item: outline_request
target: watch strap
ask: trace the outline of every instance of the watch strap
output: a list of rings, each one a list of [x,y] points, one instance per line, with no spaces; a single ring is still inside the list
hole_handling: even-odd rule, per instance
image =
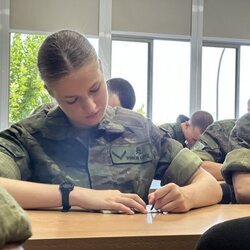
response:
[[[74,189],[74,184],[65,182],[64,182],[60,184],[59,189],[61,193],[62,201],[62,212],[68,212],[71,207],[69,203],[69,196],[70,192]]]

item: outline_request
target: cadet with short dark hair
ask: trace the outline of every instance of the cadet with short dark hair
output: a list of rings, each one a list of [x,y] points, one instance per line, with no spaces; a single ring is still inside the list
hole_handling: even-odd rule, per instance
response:
[[[190,118],[185,115],[181,114],[179,114],[176,119],[176,123],[182,123],[190,120]]]
[[[108,103],[111,107],[115,107],[120,106],[124,108],[131,109],[131,111],[134,107],[136,100],[136,98],[134,90],[131,84],[126,80],[122,78],[112,78],[107,81],[108,93],[109,95],[108,100],[109,98]]]
[[[77,32],[66,30],[55,33],[47,37],[40,48],[38,56],[38,67],[46,88],[50,94],[57,102],[59,106],[49,110],[45,109],[24,120],[13,125],[8,129],[0,133],[0,185],[6,188],[24,208],[46,208],[63,206],[63,211],[68,211],[72,205],[80,207],[85,210],[93,210],[108,209],[123,212],[129,214],[134,214],[134,210],[143,213],[147,213],[146,203],[154,204],[155,208],[164,211],[183,212],[195,207],[210,205],[219,202],[222,196],[222,191],[216,180],[200,167],[201,162],[200,158],[189,150],[184,148],[176,141],[169,138],[148,119],[137,113],[127,109],[107,107],[107,86],[104,80],[101,64],[94,49],[86,38]],[[155,192],[148,194],[151,183],[154,178],[160,180],[163,186]]]
[[[195,143],[208,126],[213,123],[213,118],[211,114],[205,111],[198,111],[194,112],[190,119],[184,122],[180,123],[176,122],[177,123],[166,123],[158,127],[165,132],[172,138],[178,141],[185,147],[187,146],[190,147],[195,144]]]

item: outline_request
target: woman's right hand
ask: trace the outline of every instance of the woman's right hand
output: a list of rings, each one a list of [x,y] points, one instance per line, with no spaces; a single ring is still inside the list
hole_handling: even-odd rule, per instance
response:
[[[70,204],[73,206],[79,206],[86,210],[106,210],[104,209],[110,210],[119,211],[123,212],[127,214],[134,214],[134,211],[142,213],[147,213],[146,206],[145,202],[136,194],[126,193],[122,193],[117,190],[99,190],[87,189],[79,187],[75,187],[73,191],[70,194]]]

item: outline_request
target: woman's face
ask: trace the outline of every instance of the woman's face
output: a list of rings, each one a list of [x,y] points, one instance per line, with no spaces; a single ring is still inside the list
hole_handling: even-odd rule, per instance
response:
[[[99,62],[95,60],[77,70],[72,71],[70,74],[56,81],[49,85],[49,91],[56,100],[61,108],[64,112],[70,121],[75,127],[84,128],[89,128],[94,126],[98,124],[102,119],[104,117],[107,105],[107,92],[106,85],[101,68]]]

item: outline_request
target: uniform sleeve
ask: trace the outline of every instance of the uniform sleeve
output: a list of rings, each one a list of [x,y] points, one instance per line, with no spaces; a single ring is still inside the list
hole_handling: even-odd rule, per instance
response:
[[[243,116],[239,118],[235,125],[235,126],[231,132],[229,141],[231,150],[227,155],[222,168],[222,173],[226,181],[230,184],[232,184],[232,176],[233,172],[250,172],[250,113],[248,113]]]
[[[198,156],[188,149],[184,148],[183,150],[182,148],[174,158],[166,172],[162,180],[162,185],[171,182],[175,183],[180,186],[183,186],[187,184],[189,180],[199,168],[202,162],[202,161]]]
[[[1,220],[0,227],[0,248],[6,244],[9,243],[22,243],[30,237],[32,233],[31,232],[31,225],[29,221],[25,212],[24,211],[17,203],[7,192],[7,191],[2,188],[0,188],[0,222]]]
[[[230,134],[229,142],[230,144],[230,149],[232,150],[238,148],[250,148],[250,113],[247,113],[238,119],[235,125]]]
[[[232,174],[235,172],[250,172],[250,149],[246,148],[240,148],[238,149],[232,150],[232,151],[228,153],[225,160],[223,164],[222,170],[222,174],[227,183],[232,184]]]
[[[224,159],[224,155],[222,147],[219,143],[223,140],[218,137],[219,129],[217,125],[210,125],[207,130],[203,133],[199,140],[195,144],[192,148],[191,150],[196,154],[204,161],[209,161],[222,163]]]
[[[183,149],[182,145],[177,141],[173,139],[167,137],[162,131],[158,132],[153,130],[151,134],[155,136],[154,141],[159,141],[160,141],[159,152],[159,159],[157,168],[155,176],[155,179],[161,180],[161,186],[171,182],[175,183],[180,186],[186,185],[195,172],[197,171],[201,164],[201,159],[187,148]],[[156,140],[156,136],[159,138]]]
[[[0,176],[15,179],[19,179],[26,180],[30,177],[30,173],[29,164],[30,160],[29,155],[22,143],[22,137],[25,137],[26,132],[24,128],[18,125],[13,125],[11,128],[1,132],[0,135]]]

